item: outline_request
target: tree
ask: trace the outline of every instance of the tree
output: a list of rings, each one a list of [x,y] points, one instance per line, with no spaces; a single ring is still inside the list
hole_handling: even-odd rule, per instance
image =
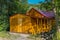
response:
[[[25,2],[27,4],[22,4],[21,2],[25,3],[24,2],[24,0],[23,1],[21,0],[0,0],[0,30],[6,30],[9,26],[9,17],[14,14],[21,13],[25,13],[26,12],[28,8],[28,4]]]
[[[45,0],[44,2],[40,2],[40,9],[47,11],[52,11],[52,9],[53,9],[51,0]]]
[[[0,13],[0,31],[5,30],[7,30],[5,29],[9,26],[8,21],[8,12],[7,8],[8,8],[6,4],[7,4],[7,0],[0,0],[0,10],[1,8]]]

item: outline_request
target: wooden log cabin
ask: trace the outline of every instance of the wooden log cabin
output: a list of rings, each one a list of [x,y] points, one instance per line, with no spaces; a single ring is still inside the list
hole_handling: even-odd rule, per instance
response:
[[[25,15],[23,14],[17,14],[10,17],[10,32],[14,32],[23,33],[35,34],[39,34],[43,32],[50,32],[48,31],[52,30],[53,25],[55,25],[55,17],[54,12],[50,11],[46,11],[38,10],[34,8],[31,8],[30,11],[29,9]]]

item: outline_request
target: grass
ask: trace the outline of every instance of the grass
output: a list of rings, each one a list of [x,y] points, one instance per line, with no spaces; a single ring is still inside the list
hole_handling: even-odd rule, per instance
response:
[[[60,40],[60,32],[57,32],[57,39]]]
[[[59,40],[60,40],[60,32],[59,29],[53,38],[53,40]],[[57,38],[58,39],[56,39],[56,38]]]
[[[9,34],[9,32],[3,31],[1,32],[0,33],[0,37],[10,39],[8,40],[13,40],[21,36]],[[33,38],[33,40],[38,39],[40,40],[41,38],[40,37],[36,37],[32,35],[29,36],[31,37],[27,37],[27,38],[32,40]],[[57,32],[56,36],[57,34],[57,40],[60,40],[60,32]],[[55,40],[55,37],[52,39]]]
[[[14,40],[20,36],[17,35],[9,34],[9,32],[3,31],[1,32],[0,33],[0,38],[5,38],[9,40]]]
[[[7,32],[3,31],[0,32],[0,37],[4,37],[2,38],[7,37]]]

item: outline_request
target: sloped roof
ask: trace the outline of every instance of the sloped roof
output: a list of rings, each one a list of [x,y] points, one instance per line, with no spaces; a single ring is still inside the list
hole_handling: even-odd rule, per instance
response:
[[[50,18],[55,17],[55,15],[53,11],[45,11],[39,10],[35,8],[32,8],[28,11],[32,11],[30,10],[33,9],[35,10],[44,16]]]
[[[54,17],[55,17],[55,15],[53,11],[47,11],[37,10],[38,12],[45,16],[49,18]]]

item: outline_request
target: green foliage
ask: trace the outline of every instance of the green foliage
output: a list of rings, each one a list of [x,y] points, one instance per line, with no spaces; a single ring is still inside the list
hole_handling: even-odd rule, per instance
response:
[[[8,24],[9,26],[8,21],[8,16],[1,14],[0,19],[0,31],[6,30],[7,27],[9,27]]]
[[[0,0],[0,5],[1,3],[0,10],[0,31],[3,31],[7,29],[8,28],[9,28],[9,17],[14,14],[19,13],[25,13],[26,12],[28,8],[28,4],[26,3],[27,4],[22,4],[23,1],[21,0],[22,1],[18,0]],[[8,30],[9,30],[10,29],[8,29]]]
[[[49,1],[45,0],[45,2],[40,2],[40,4],[36,5],[32,5],[27,3],[27,0],[0,0],[0,5],[1,3],[0,8],[0,31],[5,31],[9,26],[9,17],[14,14],[19,13],[24,13],[24,15],[29,8],[29,7],[33,6],[31,7],[36,7],[42,10],[46,10],[50,11],[54,9],[55,8],[55,10],[56,10],[58,15],[60,16],[60,11],[59,13],[60,9],[60,0],[55,0]],[[51,2],[54,1],[54,3]],[[52,30],[55,31],[55,30],[56,29]],[[59,23],[60,25],[60,22]],[[54,6],[55,6],[55,7],[54,7]]]
[[[52,1],[50,0],[45,0],[44,2],[40,2],[41,5],[40,6],[41,9],[44,10],[51,11],[53,8]]]
[[[36,5],[29,4],[27,3],[27,0],[0,0],[0,31],[6,31],[6,30],[9,30],[9,17],[14,14],[16,14],[16,13],[24,13],[25,14],[26,12],[29,9],[29,7],[33,6],[32,7],[35,7],[36,8],[37,7],[38,9],[45,10],[45,11],[47,10],[50,11],[53,10],[55,8],[56,12],[57,15],[60,16],[60,0],[52,0],[51,2],[50,0],[45,0],[45,2],[40,2],[40,4]],[[54,34],[54,37],[53,40],[55,40],[56,39],[56,30],[55,27],[52,29],[52,32],[54,32],[55,34]],[[0,32],[0,36],[2,36],[4,37],[8,35],[5,35],[6,33],[5,34]],[[57,33],[57,36],[58,36],[58,40],[60,40],[60,33]],[[60,24],[60,21],[59,24]],[[53,3],[53,2],[55,2]],[[3,35],[2,34],[3,34]],[[5,36],[4,36],[5,35]],[[10,35],[11,36],[11,35]],[[35,36],[34,36],[35,37]]]

